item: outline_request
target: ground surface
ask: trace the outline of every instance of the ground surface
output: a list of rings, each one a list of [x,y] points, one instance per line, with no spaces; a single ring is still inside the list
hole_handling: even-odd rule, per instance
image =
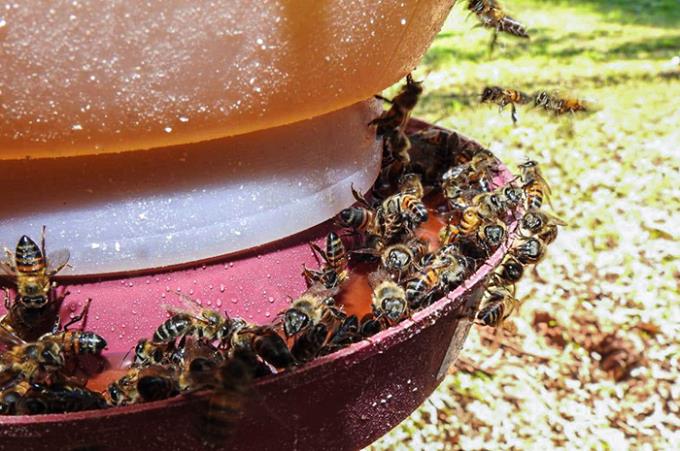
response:
[[[462,4],[457,5],[416,74],[425,80],[427,91],[416,115],[457,130],[489,146],[503,160],[513,165],[525,157],[539,160],[552,187],[554,212],[568,223],[536,273],[527,275],[517,288],[524,305],[515,320],[516,334],[505,333],[500,348],[489,341],[494,332],[475,327],[455,368],[426,403],[398,427],[372,446],[372,450],[393,449],[671,449],[680,442],[680,363],[680,257],[680,62],[680,20],[680,0],[614,1],[512,1],[512,12],[530,26],[533,38],[527,42],[502,37],[492,58],[487,54],[488,33],[474,26]],[[558,88],[595,102],[600,110],[589,116],[557,119],[534,110],[521,110],[518,127],[512,126],[508,110],[499,115],[496,107],[478,105],[476,97],[488,83],[530,91]]]

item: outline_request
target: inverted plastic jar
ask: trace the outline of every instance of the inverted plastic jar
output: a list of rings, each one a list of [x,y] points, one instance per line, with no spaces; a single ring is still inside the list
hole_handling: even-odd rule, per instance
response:
[[[229,138],[147,151],[51,159],[0,161],[0,191],[4,200],[0,203],[0,244],[13,249],[20,235],[27,234],[37,240],[42,224],[47,226],[47,251],[65,247],[71,251],[71,267],[64,268],[63,275],[109,274],[189,264],[251,248],[289,236],[323,222],[354,202],[350,187],[367,192],[379,170],[381,146],[368,122],[381,111],[378,102],[371,100],[309,120]]]
[[[452,7],[452,0],[406,0],[398,1],[344,0],[280,0],[258,1],[219,0],[208,3],[189,0],[149,1],[111,0],[103,2],[75,2],[68,0],[26,0],[5,5],[0,14],[0,159],[76,155],[144,149],[214,139],[290,123],[344,108],[363,100],[393,84],[416,66]]]

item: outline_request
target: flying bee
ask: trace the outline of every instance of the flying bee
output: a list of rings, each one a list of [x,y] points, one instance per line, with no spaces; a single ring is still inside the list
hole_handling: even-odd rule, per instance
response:
[[[399,129],[403,130],[423,90],[422,82],[415,82],[409,73],[406,78],[406,83],[398,94],[391,100],[378,96],[376,97],[391,104],[390,109],[384,112],[377,118],[371,121],[368,125],[377,125],[376,134],[380,136],[387,134],[392,130]]]
[[[49,330],[57,315],[61,302],[66,294],[59,296],[54,293],[55,283],[50,279],[68,264],[69,254],[68,250],[64,249],[53,252],[48,255],[45,250],[45,227],[43,227],[40,247],[30,238],[24,234],[19,240],[14,253],[5,248],[6,258],[0,265],[0,271],[11,278],[13,284],[16,288],[16,297],[11,305],[9,296],[5,295],[5,306],[8,313],[0,319],[0,323],[10,327],[22,338],[28,340],[33,340]]]
[[[494,286],[488,288],[487,295],[482,303],[482,307],[478,313],[477,318],[481,323],[486,326],[499,327],[510,315],[515,309],[519,307],[519,302],[507,287],[498,287]]]
[[[227,359],[218,369],[217,374],[218,384],[209,400],[209,407],[205,418],[204,445],[209,448],[217,447],[222,448],[231,437],[234,431],[234,427],[242,417],[245,404],[251,389],[254,376],[253,371],[249,363],[238,357]]]
[[[537,162],[532,160],[529,160],[519,165],[521,171],[522,187],[524,191],[527,203],[528,209],[538,210],[542,206],[544,199],[550,204],[550,198],[551,190],[548,184],[544,178]]]
[[[545,255],[546,247],[544,243],[539,239],[535,237],[521,239],[511,247],[510,252],[519,262],[526,265],[529,264],[536,264],[540,262]]]
[[[520,91],[511,89],[504,89],[497,86],[485,87],[481,95],[481,103],[494,103],[498,105],[501,112],[507,105],[511,105],[511,116],[513,123],[517,123],[517,118],[516,105],[523,105],[531,102],[531,97],[528,95]]]
[[[386,272],[379,270],[369,275],[369,283],[373,289],[372,294],[372,305],[374,316],[378,319],[385,319],[389,326],[396,324],[405,318],[411,315],[406,298],[406,294],[403,288],[392,280]]]
[[[187,310],[178,309],[171,306],[167,306],[168,311],[175,314],[157,328],[152,337],[152,341],[156,343],[168,343],[173,342],[178,338],[190,335],[199,340],[205,340],[206,342],[219,341],[223,340],[229,333],[232,326],[231,320],[218,312],[210,309],[200,309],[197,304],[187,296],[180,294],[180,299],[187,308]]]
[[[506,33],[518,37],[528,39],[529,37],[525,27],[518,21],[508,15],[502,8],[498,0],[470,0],[468,4],[468,8],[472,13],[476,14],[480,22],[480,26],[493,29],[493,34],[490,49],[492,52],[495,47],[499,32]]]
[[[562,115],[568,113],[586,112],[590,109],[585,101],[569,97],[562,97],[558,92],[549,93],[545,91],[540,91],[534,95],[534,105],[537,107],[541,107],[547,111],[551,111],[556,115]]]
[[[521,232],[528,232],[529,235],[537,237],[540,240],[547,245],[551,244],[557,237],[558,231],[558,226],[565,226],[566,224],[558,218],[538,210],[531,209],[524,214],[520,221]]]
[[[334,306],[335,300],[331,291],[327,290],[318,290],[311,288],[296,299],[292,301],[291,307],[281,313],[284,333],[288,338],[296,336],[310,327],[323,322],[334,321],[337,319],[339,312]]]
[[[383,138],[383,153],[385,157],[385,161],[389,161],[398,162],[400,167],[403,168],[411,162],[409,151],[411,144],[407,134],[400,128],[396,128],[386,132]]]

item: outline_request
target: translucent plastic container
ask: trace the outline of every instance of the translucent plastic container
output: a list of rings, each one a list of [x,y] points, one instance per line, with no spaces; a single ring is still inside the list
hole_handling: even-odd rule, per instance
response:
[[[27,234],[37,240],[42,225],[47,225],[47,249],[68,248],[71,252],[71,266],[64,269],[62,275],[104,274],[137,271],[192,263],[244,250],[289,236],[325,221],[352,203],[351,186],[366,192],[375,179],[380,165],[381,146],[368,122],[380,113],[380,104],[372,99],[323,116],[289,125],[218,140],[147,151],[53,159],[0,161],[0,192],[4,193],[0,207],[0,244],[12,249],[21,235]]]

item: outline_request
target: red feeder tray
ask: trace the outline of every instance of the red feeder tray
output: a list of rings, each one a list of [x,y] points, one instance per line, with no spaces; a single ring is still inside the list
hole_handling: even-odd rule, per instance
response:
[[[435,390],[462,347],[478,308],[486,276],[500,261],[507,250],[506,243],[465,284],[437,302],[396,326],[333,354],[319,358],[298,368],[257,380],[241,421],[236,428],[228,449],[280,450],[285,449],[357,449],[367,445],[386,433],[410,414]],[[209,307],[259,323],[268,323],[289,304],[288,295],[299,293],[305,288],[299,264],[315,265],[307,242],[323,238],[332,225],[327,223],[292,237],[241,255],[198,267],[103,281],[69,281],[69,294],[61,311],[76,313],[88,298],[93,298],[86,328],[104,336],[110,344],[105,354],[111,362],[119,362],[141,336],[150,336],[157,325],[168,317],[164,305],[178,303],[176,292],[181,291]],[[19,449],[174,450],[201,449],[203,419],[208,407],[208,395],[199,393],[161,401],[102,410],[50,415],[0,417],[0,449]],[[506,184],[513,177],[503,166],[498,185]],[[460,146],[480,146],[463,136],[459,136]],[[413,120],[412,129],[424,128],[426,124]]]

